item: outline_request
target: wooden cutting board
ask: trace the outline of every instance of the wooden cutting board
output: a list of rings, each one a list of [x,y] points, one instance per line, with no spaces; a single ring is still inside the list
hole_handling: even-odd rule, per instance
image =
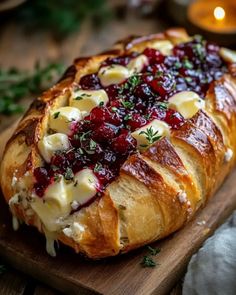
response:
[[[121,295],[135,294],[139,295],[160,294],[167,294],[178,280],[180,279],[186,269],[187,264],[191,256],[202,244],[204,240],[214,232],[215,228],[225,220],[236,207],[236,189],[235,185],[236,177],[236,170],[234,170],[217,193],[210,201],[206,207],[200,211],[194,219],[182,229],[168,238],[153,244],[153,247],[161,248],[161,252],[154,259],[158,265],[154,268],[142,268],[140,264],[144,255],[148,253],[146,247],[135,251],[131,253],[112,258],[94,262],[85,259],[78,255],[74,254],[72,250],[61,246],[57,258],[52,258],[46,254],[44,237],[35,230],[26,226],[22,226],[17,232],[12,231],[11,220],[8,208],[0,197],[0,255],[9,263],[14,267],[48,284],[55,288],[68,294],[98,294]],[[0,156],[2,152],[4,144],[12,132],[13,127],[0,135]],[[200,223],[204,220],[205,224]]]

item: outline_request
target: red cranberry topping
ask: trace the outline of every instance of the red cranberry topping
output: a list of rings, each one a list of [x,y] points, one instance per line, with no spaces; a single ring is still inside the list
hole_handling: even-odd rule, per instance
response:
[[[144,67],[142,71],[133,75],[121,84],[108,86],[104,88],[109,98],[108,105],[95,107],[83,120],[73,124],[69,138],[71,145],[71,150],[56,153],[51,159],[51,163],[34,170],[35,183],[34,188],[37,195],[43,197],[47,186],[54,181],[57,181],[58,175],[63,175],[67,181],[73,181],[74,174],[87,167],[93,170],[99,180],[100,186],[96,195],[91,202],[103,192],[106,186],[119,175],[120,168],[130,154],[136,151],[137,142],[130,134],[155,119],[164,121],[173,129],[179,128],[186,120],[176,111],[168,109],[168,100],[174,93],[187,90],[197,92],[203,99],[210,85],[213,80],[220,78],[228,69],[219,55],[219,48],[216,44],[204,41],[199,36],[188,42],[174,46],[173,55],[165,56],[157,50],[147,47],[142,54],[146,55],[149,61],[149,65]],[[82,77],[79,84],[82,89],[103,89],[98,76],[94,73]],[[106,59],[100,66],[116,64],[125,66],[139,54],[135,52],[128,55],[119,56]]]
[[[131,131],[133,131],[147,124],[147,120],[142,116],[139,114],[133,114],[131,120],[130,118],[127,122],[127,126],[128,124],[131,128]]]
[[[164,55],[161,54],[160,51],[156,50],[152,48],[146,48],[143,52],[143,54],[147,56],[149,60],[150,63],[161,63],[163,62],[165,58]]]
[[[127,130],[123,130],[122,134],[121,134],[113,140],[112,145],[114,151],[120,154],[127,154],[130,150],[134,150],[135,149],[137,144],[136,141],[130,134]]]
[[[101,87],[100,81],[97,75],[93,74],[89,74],[84,76],[80,79],[80,87],[81,85],[82,89],[84,89],[88,90],[86,89],[95,90],[100,89]]]

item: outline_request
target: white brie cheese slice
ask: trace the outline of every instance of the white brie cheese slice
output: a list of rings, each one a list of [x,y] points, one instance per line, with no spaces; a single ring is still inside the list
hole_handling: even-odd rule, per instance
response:
[[[135,73],[137,73],[141,72],[144,67],[148,65],[149,61],[148,63],[148,59],[145,55],[141,54],[143,55],[139,55],[138,57],[134,58],[128,63],[127,67],[129,70],[131,75]]]
[[[161,40],[157,41],[153,43],[148,47],[153,48],[160,51],[163,55],[170,55],[172,54],[173,44],[168,40]]]
[[[177,111],[186,119],[193,117],[199,110],[205,108],[205,101],[201,99],[197,93],[190,91],[183,91],[176,94],[169,98],[169,108],[173,109]]]
[[[77,201],[79,205],[81,205],[85,203],[91,199],[97,193],[98,181],[97,177],[94,174],[91,169],[86,168],[82,170],[75,174],[74,178],[74,182],[70,184],[70,188],[68,190],[68,194],[70,194],[70,199],[73,201]]]
[[[111,65],[102,67],[101,68],[98,73],[98,76],[103,86],[106,87],[113,84],[118,84],[126,80],[130,75],[129,69],[123,66],[119,65]]]
[[[161,137],[165,136],[169,136],[170,132],[168,124],[164,122],[157,119],[154,119],[152,122],[146,125],[135,131],[131,134],[137,141],[137,143],[138,149],[142,150],[146,148]]]
[[[68,149],[70,146],[69,140],[67,136],[67,135],[60,133],[56,133],[51,135],[45,136],[38,142],[38,146],[40,153],[46,162],[50,163],[51,158],[56,151],[59,151]]]
[[[50,112],[49,121],[49,128],[57,132],[66,133],[64,134],[69,134],[71,130],[70,131],[70,126],[72,122],[78,121],[82,119],[82,115],[80,111],[76,108],[72,107],[62,107]]]
[[[71,209],[69,195],[67,191],[67,185],[61,176],[60,180],[49,185],[44,194],[43,198],[37,197],[39,196],[34,196],[33,201],[31,204],[32,209],[35,211],[46,228],[50,231],[57,231],[60,227],[59,223],[57,222],[58,218],[67,216],[70,212]]]
[[[236,51],[231,50],[227,48],[221,48],[219,52],[220,56],[227,62],[234,63],[236,63]]]
[[[107,94],[104,90],[78,90],[74,92],[73,92],[71,97],[70,100],[70,106],[78,109],[83,113],[83,117],[90,113],[91,110],[101,104],[106,105],[109,100]]]

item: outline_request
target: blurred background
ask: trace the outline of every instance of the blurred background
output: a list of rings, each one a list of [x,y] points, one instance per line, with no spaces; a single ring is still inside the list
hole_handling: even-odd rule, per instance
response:
[[[110,47],[116,41],[129,35],[140,35],[153,33],[161,31],[171,26],[183,26],[191,33],[199,33],[221,44],[234,47],[236,40],[236,0],[195,0],[82,0],[0,0],[0,132],[12,123],[22,112],[28,106],[30,101],[44,89],[48,87],[56,80],[66,67],[72,63],[73,59],[79,56],[92,55]]]

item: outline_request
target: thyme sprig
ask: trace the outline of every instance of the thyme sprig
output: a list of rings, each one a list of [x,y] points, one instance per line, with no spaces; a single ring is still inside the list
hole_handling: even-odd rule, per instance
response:
[[[152,126],[148,128],[144,131],[142,131],[138,134],[142,135],[140,134],[144,134],[149,143],[151,144],[160,139],[162,137],[158,135],[158,131],[154,131],[153,126]]]
[[[23,111],[22,107],[19,103],[20,99],[33,94],[33,95],[38,94],[49,87],[54,80],[63,72],[64,68],[61,64],[52,63],[48,65],[43,67],[37,62],[32,73],[21,71],[15,68],[12,68],[8,70],[0,69],[0,113],[7,115],[17,113]]]

